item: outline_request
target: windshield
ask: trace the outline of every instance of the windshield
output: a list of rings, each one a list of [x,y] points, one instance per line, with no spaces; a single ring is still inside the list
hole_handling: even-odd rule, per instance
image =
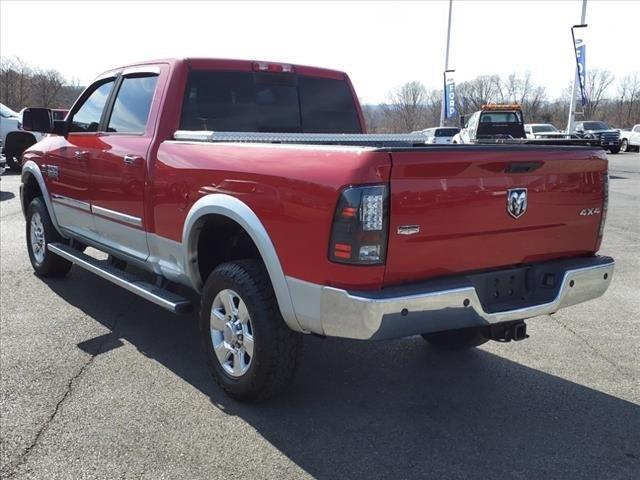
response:
[[[211,71],[191,71],[185,94],[180,129],[192,130],[234,131],[239,132],[333,133],[362,133],[354,98],[346,81],[282,73]]]
[[[543,125],[538,125],[532,126],[532,131],[536,133],[541,132],[556,132],[558,131],[556,127],[550,124],[547,124]]]
[[[585,122],[584,121],[583,126],[585,130],[605,130],[609,129],[608,125],[604,122],[594,121],[588,121],[590,122]]]
[[[480,119],[480,123],[520,123],[520,117],[519,113],[515,112],[483,112]]]
[[[18,113],[14,111],[2,104],[0,104],[0,115],[3,117],[17,117]]]
[[[452,137],[459,133],[460,128],[438,128],[440,129],[436,129],[435,134],[436,137]]]

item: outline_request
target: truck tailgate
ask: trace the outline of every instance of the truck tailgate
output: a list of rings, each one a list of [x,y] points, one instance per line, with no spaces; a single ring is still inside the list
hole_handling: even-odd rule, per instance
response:
[[[391,151],[392,169],[390,183],[390,225],[384,285],[391,285],[444,275],[495,268],[592,253],[597,249],[599,228],[602,215],[604,179],[607,169],[606,155],[602,150],[577,147],[542,147],[471,146],[466,147]],[[507,200],[509,190],[513,190],[522,203],[522,189],[526,189],[526,208],[523,213],[514,207],[510,215]]]

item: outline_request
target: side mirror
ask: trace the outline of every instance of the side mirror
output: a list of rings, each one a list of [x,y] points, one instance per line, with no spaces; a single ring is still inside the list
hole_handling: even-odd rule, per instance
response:
[[[22,113],[22,129],[26,131],[31,131],[45,133],[52,133],[64,136],[67,134],[67,124],[65,120],[54,120],[53,112],[49,109],[43,108],[26,108]]]
[[[49,133],[53,132],[53,117],[50,109],[42,108],[26,108],[22,114],[22,128],[26,131],[32,131],[36,132]]]

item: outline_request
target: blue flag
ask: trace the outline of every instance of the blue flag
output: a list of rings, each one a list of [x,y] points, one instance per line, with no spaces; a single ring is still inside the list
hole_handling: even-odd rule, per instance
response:
[[[586,89],[586,45],[582,39],[576,39],[575,44],[575,49],[578,68],[578,74],[581,96],[581,101],[583,106],[588,103],[588,99]]]
[[[454,118],[458,115],[455,102],[455,83],[453,78],[450,77],[445,80],[445,118],[448,119]]]

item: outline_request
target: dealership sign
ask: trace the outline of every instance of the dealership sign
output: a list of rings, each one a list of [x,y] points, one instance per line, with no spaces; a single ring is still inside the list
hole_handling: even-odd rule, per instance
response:
[[[453,77],[445,78],[445,118],[450,119],[456,117],[458,113],[456,108],[455,101],[455,83]]]
[[[582,105],[584,106],[588,103],[588,99],[586,89],[586,47],[584,41],[580,39],[575,39],[575,52],[577,61],[578,69],[578,74],[581,96]]]

